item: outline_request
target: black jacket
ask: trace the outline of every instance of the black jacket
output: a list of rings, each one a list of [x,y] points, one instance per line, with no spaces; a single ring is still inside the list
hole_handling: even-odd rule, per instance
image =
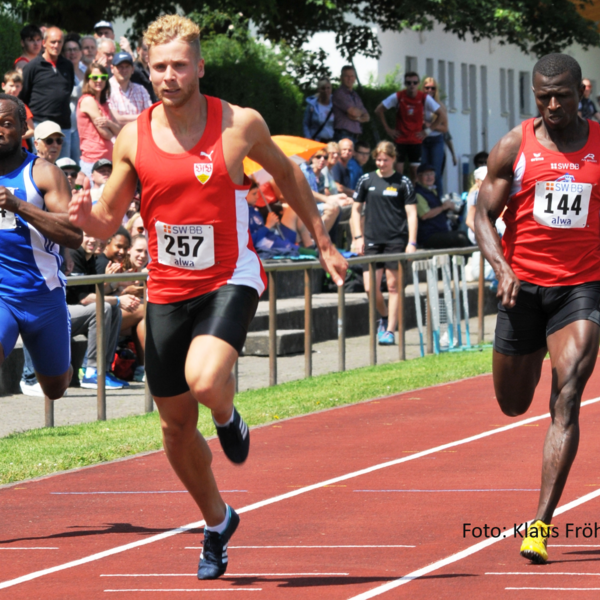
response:
[[[33,114],[36,123],[48,120],[54,121],[63,129],[70,129],[71,125],[70,117],[71,113],[69,103],[74,84],[74,71],[72,63],[60,55],[55,67],[40,55],[24,66],[23,73],[23,87],[19,97],[30,109]]]
[[[148,74],[144,69],[141,63],[140,64],[137,60],[134,64],[134,72],[131,78],[131,82],[139,84],[143,86],[148,92],[150,96],[151,100],[154,105],[158,100],[154,90]]]

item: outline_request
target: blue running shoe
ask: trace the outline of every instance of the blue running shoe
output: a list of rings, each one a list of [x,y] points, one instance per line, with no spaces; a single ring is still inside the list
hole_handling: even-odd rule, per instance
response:
[[[379,336],[387,331],[388,323],[388,319],[386,316],[385,318],[381,318],[378,322],[377,332]]]
[[[236,464],[241,464],[246,460],[249,453],[250,439],[248,426],[241,417],[235,407],[233,409],[233,418],[232,422],[224,426],[219,426],[215,423],[218,436],[223,450],[228,459]]]
[[[98,385],[97,378],[97,372],[95,369],[93,375],[89,377],[84,376],[81,381],[81,387],[87,389],[97,389]],[[122,389],[123,387],[122,383],[118,383],[110,379],[107,374],[105,381],[105,385],[106,389],[111,390],[115,390]]]
[[[128,382],[121,379],[117,378],[115,374],[109,371],[106,375],[107,379],[109,379],[114,383],[118,384],[119,385],[123,388],[129,388],[130,384]]]
[[[378,334],[378,344],[381,345],[394,345],[395,343],[395,338],[393,332],[389,331],[385,331],[385,332]]]
[[[220,534],[212,531],[204,530],[204,535],[203,548],[200,559],[197,576],[199,580],[206,580],[215,579],[223,575],[226,571],[228,562],[227,549],[229,540],[238,527],[240,520],[239,516],[231,507],[227,506],[229,521],[224,531]]]

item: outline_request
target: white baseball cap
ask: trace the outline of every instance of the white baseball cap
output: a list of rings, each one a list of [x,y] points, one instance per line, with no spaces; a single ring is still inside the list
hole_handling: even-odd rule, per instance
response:
[[[48,120],[43,122],[42,122],[36,126],[34,132],[34,136],[36,140],[44,140],[53,134],[57,133],[64,137],[60,126],[56,123],[52,121]]]

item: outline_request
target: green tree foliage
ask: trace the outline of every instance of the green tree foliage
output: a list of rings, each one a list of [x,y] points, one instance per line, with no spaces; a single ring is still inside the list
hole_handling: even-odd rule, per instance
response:
[[[133,18],[135,30],[139,32],[151,21],[161,14],[174,12],[178,9],[188,14],[201,9],[232,15],[240,13],[252,20],[261,35],[276,43],[284,42],[297,50],[314,33],[325,31],[335,32],[338,47],[344,56],[349,57],[359,54],[377,57],[381,50],[374,24],[380,31],[424,30],[431,29],[437,21],[445,30],[462,38],[470,34],[477,40],[493,37],[516,45],[524,51],[539,55],[562,50],[576,41],[585,47],[599,45],[600,37],[596,24],[580,15],[574,2],[570,0],[419,0],[369,0],[255,0],[250,3],[246,0],[148,0],[8,0],[7,4],[22,11],[28,21],[53,23],[67,30],[89,30],[98,19],[118,17]],[[591,5],[594,0],[577,0],[579,6]]]
[[[4,11],[0,11],[0,77],[6,72],[13,69],[14,61],[22,52],[20,41],[19,32],[21,27],[10,14]]]

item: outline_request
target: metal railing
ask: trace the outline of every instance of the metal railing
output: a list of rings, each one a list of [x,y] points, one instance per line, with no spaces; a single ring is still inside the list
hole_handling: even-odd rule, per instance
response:
[[[368,264],[371,283],[368,296],[369,304],[369,353],[371,366],[377,364],[377,352],[375,282],[376,263],[398,261],[398,339],[399,361],[406,360],[405,332],[405,264],[414,260],[428,259],[438,255],[468,255],[478,251],[478,247],[472,246],[466,248],[420,251],[409,254],[404,253],[356,257],[348,260],[349,265],[358,264]],[[289,263],[268,263],[263,266],[268,276],[269,328],[269,386],[277,385],[277,312],[276,279],[279,272],[304,271],[304,295],[305,303],[304,334],[305,378],[312,377],[312,270],[323,269],[318,261]],[[67,286],[95,285],[96,300],[97,342],[99,348],[103,348],[105,336],[104,323],[104,283],[132,281],[132,273],[68,277]],[[346,371],[346,318],[345,291],[342,285],[337,291],[338,371]],[[105,377],[107,369],[105,352],[97,352],[97,420],[106,420],[106,400]],[[484,260],[481,258],[479,271],[478,314],[479,344],[483,342],[484,332]],[[45,398],[45,422],[50,428],[54,423],[53,401]],[[154,408],[152,397],[146,382],[145,397],[145,412],[152,412]],[[136,273],[134,279],[144,281],[143,297],[146,297],[147,273]],[[234,370],[236,393],[238,389],[238,367],[237,361]],[[427,317],[428,340],[431,340],[431,318]],[[428,352],[432,353],[432,345],[428,342]]]

